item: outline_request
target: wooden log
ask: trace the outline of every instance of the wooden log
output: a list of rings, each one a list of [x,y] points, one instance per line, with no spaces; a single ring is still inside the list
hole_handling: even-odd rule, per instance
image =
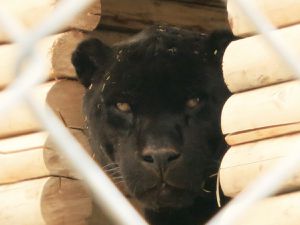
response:
[[[125,40],[133,35],[135,33],[123,32],[114,31],[106,30],[96,30],[92,32],[88,35],[94,38],[98,38],[99,39],[103,42],[108,45],[112,45]]]
[[[296,123],[300,122],[300,104],[299,100],[300,92],[300,81],[292,81],[284,83],[254,90],[233,95],[228,99],[223,108],[221,122],[222,130],[224,134],[234,134],[240,132],[251,131],[251,130],[275,126]]]
[[[47,102],[61,119],[65,124],[67,128],[83,129],[85,128],[85,124],[82,111],[82,98],[84,93],[84,89],[79,82],[70,80],[60,80],[47,83],[40,86],[36,89],[36,96],[38,100],[45,103]],[[15,107],[7,114],[1,116],[0,121],[0,138],[2,138],[29,133],[39,131],[41,127],[26,104],[20,104]]]
[[[43,19],[44,19],[48,16],[51,16],[51,14],[57,5],[61,1],[57,0],[42,0],[44,1],[36,0],[27,0],[23,3],[17,0],[1,0],[0,5],[1,9],[6,11],[9,13],[21,22],[22,22],[25,28],[31,29],[39,25]],[[90,31],[96,28],[100,21],[101,5],[99,0],[96,0],[90,7],[81,13],[66,27],[63,30],[77,29],[86,31]],[[8,42],[9,38],[4,30],[0,30],[0,42]]]
[[[57,152],[57,148],[53,143],[49,136],[45,131],[36,133],[0,140],[0,184],[4,184],[48,176],[61,176],[66,177],[79,178],[79,175],[70,170],[67,160]],[[70,131],[76,138],[91,156],[93,155],[88,142],[87,138],[83,132],[79,130],[70,129]]]
[[[48,37],[44,39],[39,43],[38,48],[47,59],[47,67],[45,73],[48,74],[49,78],[52,79],[60,77],[75,77],[76,72],[71,62],[71,54],[79,43],[87,37],[83,33],[76,31],[72,31]],[[0,59],[1,57],[0,66],[1,70],[0,83],[0,88],[2,88],[8,84],[13,80],[14,76],[14,66],[19,49],[19,46],[16,44],[9,44],[5,45],[0,45]]]
[[[299,149],[300,145],[300,133],[289,135],[246,144],[234,146],[229,149],[223,158],[220,169],[220,181],[222,190],[226,196],[234,197],[262,173],[270,169],[281,159],[296,149]],[[285,192],[289,191],[300,190],[300,168],[291,178],[284,182],[279,192]]]
[[[163,23],[204,31],[211,31],[217,29],[222,29],[229,28],[226,16],[226,9],[220,4],[212,6],[209,2],[213,1],[191,1],[187,2],[173,1],[165,1],[145,0],[135,1],[133,5],[131,0],[102,0],[102,8],[101,23],[100,27],[103,26],[123,30],[140,30],[149,25]]]
[[[252,0],[252,2],[270,21],[272,23],[277,27],[284,27],[292,25],[300,22],[300,13],[299,15],[300,7],[300,2],[292,0],[283,0],[285,1],[277,0]],[[250,35],[256,32],[255,28],[244,13],[239,9],[234,0],[228,0],[227,5],[228,17],[230,25],[234,34],[238,36],[243,36]]]
[[[82,181],[59,177],[44,177],[46,178],[35,179],[12,184],[0,185],[0,211],[0,224],[3,225],[22,224],[31,225],[58,225],[62,224],[83,225],[111,225],[115,224],[111,222],[98,206],[94,204],[90,195],[85,189]],[[135,199],[128,199],[136,208],[142,214],[141,207],[138,203],[137,205]]]
[[[278,125],[274,126],[251,130],[243,132],[239,132],[231,134],[225,135],[225,139],[228,145],[236,145],[251,142],[280,136],[284,135],[289,134],[300,132],[300,123],[292,123],[290,124]]]
[[[92,212],[92,203],[90,198],[80,181],[70,179],[55,177],[48,177],[7,185],[0,185],[0,197],[1,201],[0,206],[0,221],[1,225],[23,224],[34,225],[46,225],[69,224],[80,225],[87,224],[86,221]]]
[[[294,79],[296,78],[295,74],[290,69],[274,51],[270,47],[261,35],[250,37],[231,42],[224,53],[223,62],[223,71],[224,79],[230,91],[234,93],[256,88]],[[300,35],[300,25],[296,25],[291,27],[286,28],[275,31],[272,35],[280,35],[291,48],[297,57],[300,57],[300,45],[298,40]]]
[[[246,211],[246,215],[234,223],[233,225],[293,225],[298,225],[300,218],[300,192],[294,192],[296,193],[291,193],[283,195],[273,197],[262,200]]]

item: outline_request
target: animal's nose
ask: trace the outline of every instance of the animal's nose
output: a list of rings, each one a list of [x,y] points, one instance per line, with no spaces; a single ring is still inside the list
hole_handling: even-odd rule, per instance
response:
[[[149,148],[145,148],[142,153],[142,160],[150,166],[152,166],[160,170],[165,170],[170,163],[177,160],[180,156],[180,153],[175,150],[176,149],[170,148],[151,148],[147,147]]]

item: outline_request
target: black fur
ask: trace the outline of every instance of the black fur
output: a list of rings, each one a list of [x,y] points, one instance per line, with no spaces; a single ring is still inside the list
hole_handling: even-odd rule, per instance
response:
[[[130,194],[142,202],[145,208],[148,220],[155,225],[191,225],[207,220],[216,209],[216,203],[212,193],[207,193],[205,188],[210,188],[215,185],[209,176],[217,172],[220,159],[226,148],[220,129],[220,117],[222,105],[229,95],[227,88],[222,79],[221,66],[221,59],[225,48],[232,38],[231,34],[222,32],[209,35],[177,28],[164,26],[154,26],[147,29],[125,42],[109,47],[98,40],[94,39],[87,40],[80,44],[73,54],[72,61],[76,69],[80,81],[87,87],[84,103],[84,108],[87,118],[91,145],[105,169],[114,177],[118,176],[119,181],[124,182]],[[125,112],[120,110],[116,107],[117,103],[128,103],[132,110]],[[190,98],[196,100],[197,104],[191,108],[186,105]]]

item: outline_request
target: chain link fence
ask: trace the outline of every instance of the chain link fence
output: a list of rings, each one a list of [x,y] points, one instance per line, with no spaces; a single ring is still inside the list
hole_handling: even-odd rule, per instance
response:
[[[60,1],[52,15],[41,22],[39,26],[31,30],[27,30],[22,27],[21,22],[16,20],[0,8],[0,24],[2,28],[10,37],[12,42],[17,42],[20,46],[19,54],[15,63],[15,81],[0,93],[0,114],[9,113],[13,106],[21,101],[25,102],[31,107],[32,111],[41,124],[50,134],[62,153],[69,161],[74,170],[80,174],[84,182],[93,195],[95,200],[115,224],[126,225],[140,225],[147,224],[141,216],[134,210],[130,204],[93,160],[69,132],[56,116],[51,109],[35,99],[32,92],[33,88],[47,79],[47,75],[43,73],[46,67],[46,59],[37,51],[35,46],[40,39],[48,35],[58,32],[74,18],[78,13],[82,11],[91,4],[94,0],[78,0],[75,2],[71,0]]]
[[[37,43],[41,38],[59,31],[78,13],[83,10],[93,2],[93,0],[77,0],[76,3],[71,0],[64,0],[59,2],[57,7],[50,17],[41,22],[39,26],[31,30],[27,30],[22,27],[22,23],[0,8],[0,23],[1,27],[10,37],[12,42],[20,43],[20,49],[19,54],[15,63],[15,80],[0,93],[0,114],[7,114],[15,105],[21,101],[25,102],[31,107],[32,111],[41,124],[50,134],[62,153],[70,162],[74,170],[78,172],[86,185],[92,193],[95,200],[112,220],[115,224],[126,225],[140,225],[147,224],[144,220],[132,207],[105,174],[89,156],[54,114],[51,109],[35,99],[32,92],[33,87],[47,80],[47,76],[43,72],[46,65],[46,60],[35,47]],[[278,190],[281,183],[293,174],[300,164],[300,151],[296,150],[286,157],[271,171],[264,174],[225,207],[213,218],[206,224],[211,225],[226,225],[233,224],[235,220],[242,216],[244,212],[256,202],[263,198],[273,194]],[[294,72],[300,78],[300,65],[292,53],[291,48],[278,36],[272,35],[271,31],[275,29],[251,2],[250,0],[236,0],[240,10],[244,12],[253,23],[259,32],[263,35],[270,45],[281,57],[283,61],[287,63]]]
[[[228,225],[233,224],[252,206],[257,202],[262,199],[276,193],[279,189],[282,183],[292,176],[293,176],[295,172],[300,166],[300,151],[296,149],[279,161],[271,170],[264,173],[260,176],[250,185],[236,197],[213,218],[206,225]],[[236,4],[242,12],[246,15],[248,19],[255,27],[258,33],[262,35],[273,50],[280,56],[282,60],[293,72],[297,78],[300,78],[300,64],[290,45],[278,35],[271,32],[276,29],[254,4],[251,0],[235,0]]]

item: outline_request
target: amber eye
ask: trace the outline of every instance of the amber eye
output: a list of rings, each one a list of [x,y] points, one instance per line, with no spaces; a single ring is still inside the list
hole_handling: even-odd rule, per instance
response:
[[[117,103],[116,105],[117,109],[123,112],[130,112],[131,110],[131,108],[129,104],[127,103]]]
[[[191,98],[193,99],[189,99],[186,103],[186,105],[187,107],[192,109],[195,108],[200,105],[200,99],[198,98]]]

